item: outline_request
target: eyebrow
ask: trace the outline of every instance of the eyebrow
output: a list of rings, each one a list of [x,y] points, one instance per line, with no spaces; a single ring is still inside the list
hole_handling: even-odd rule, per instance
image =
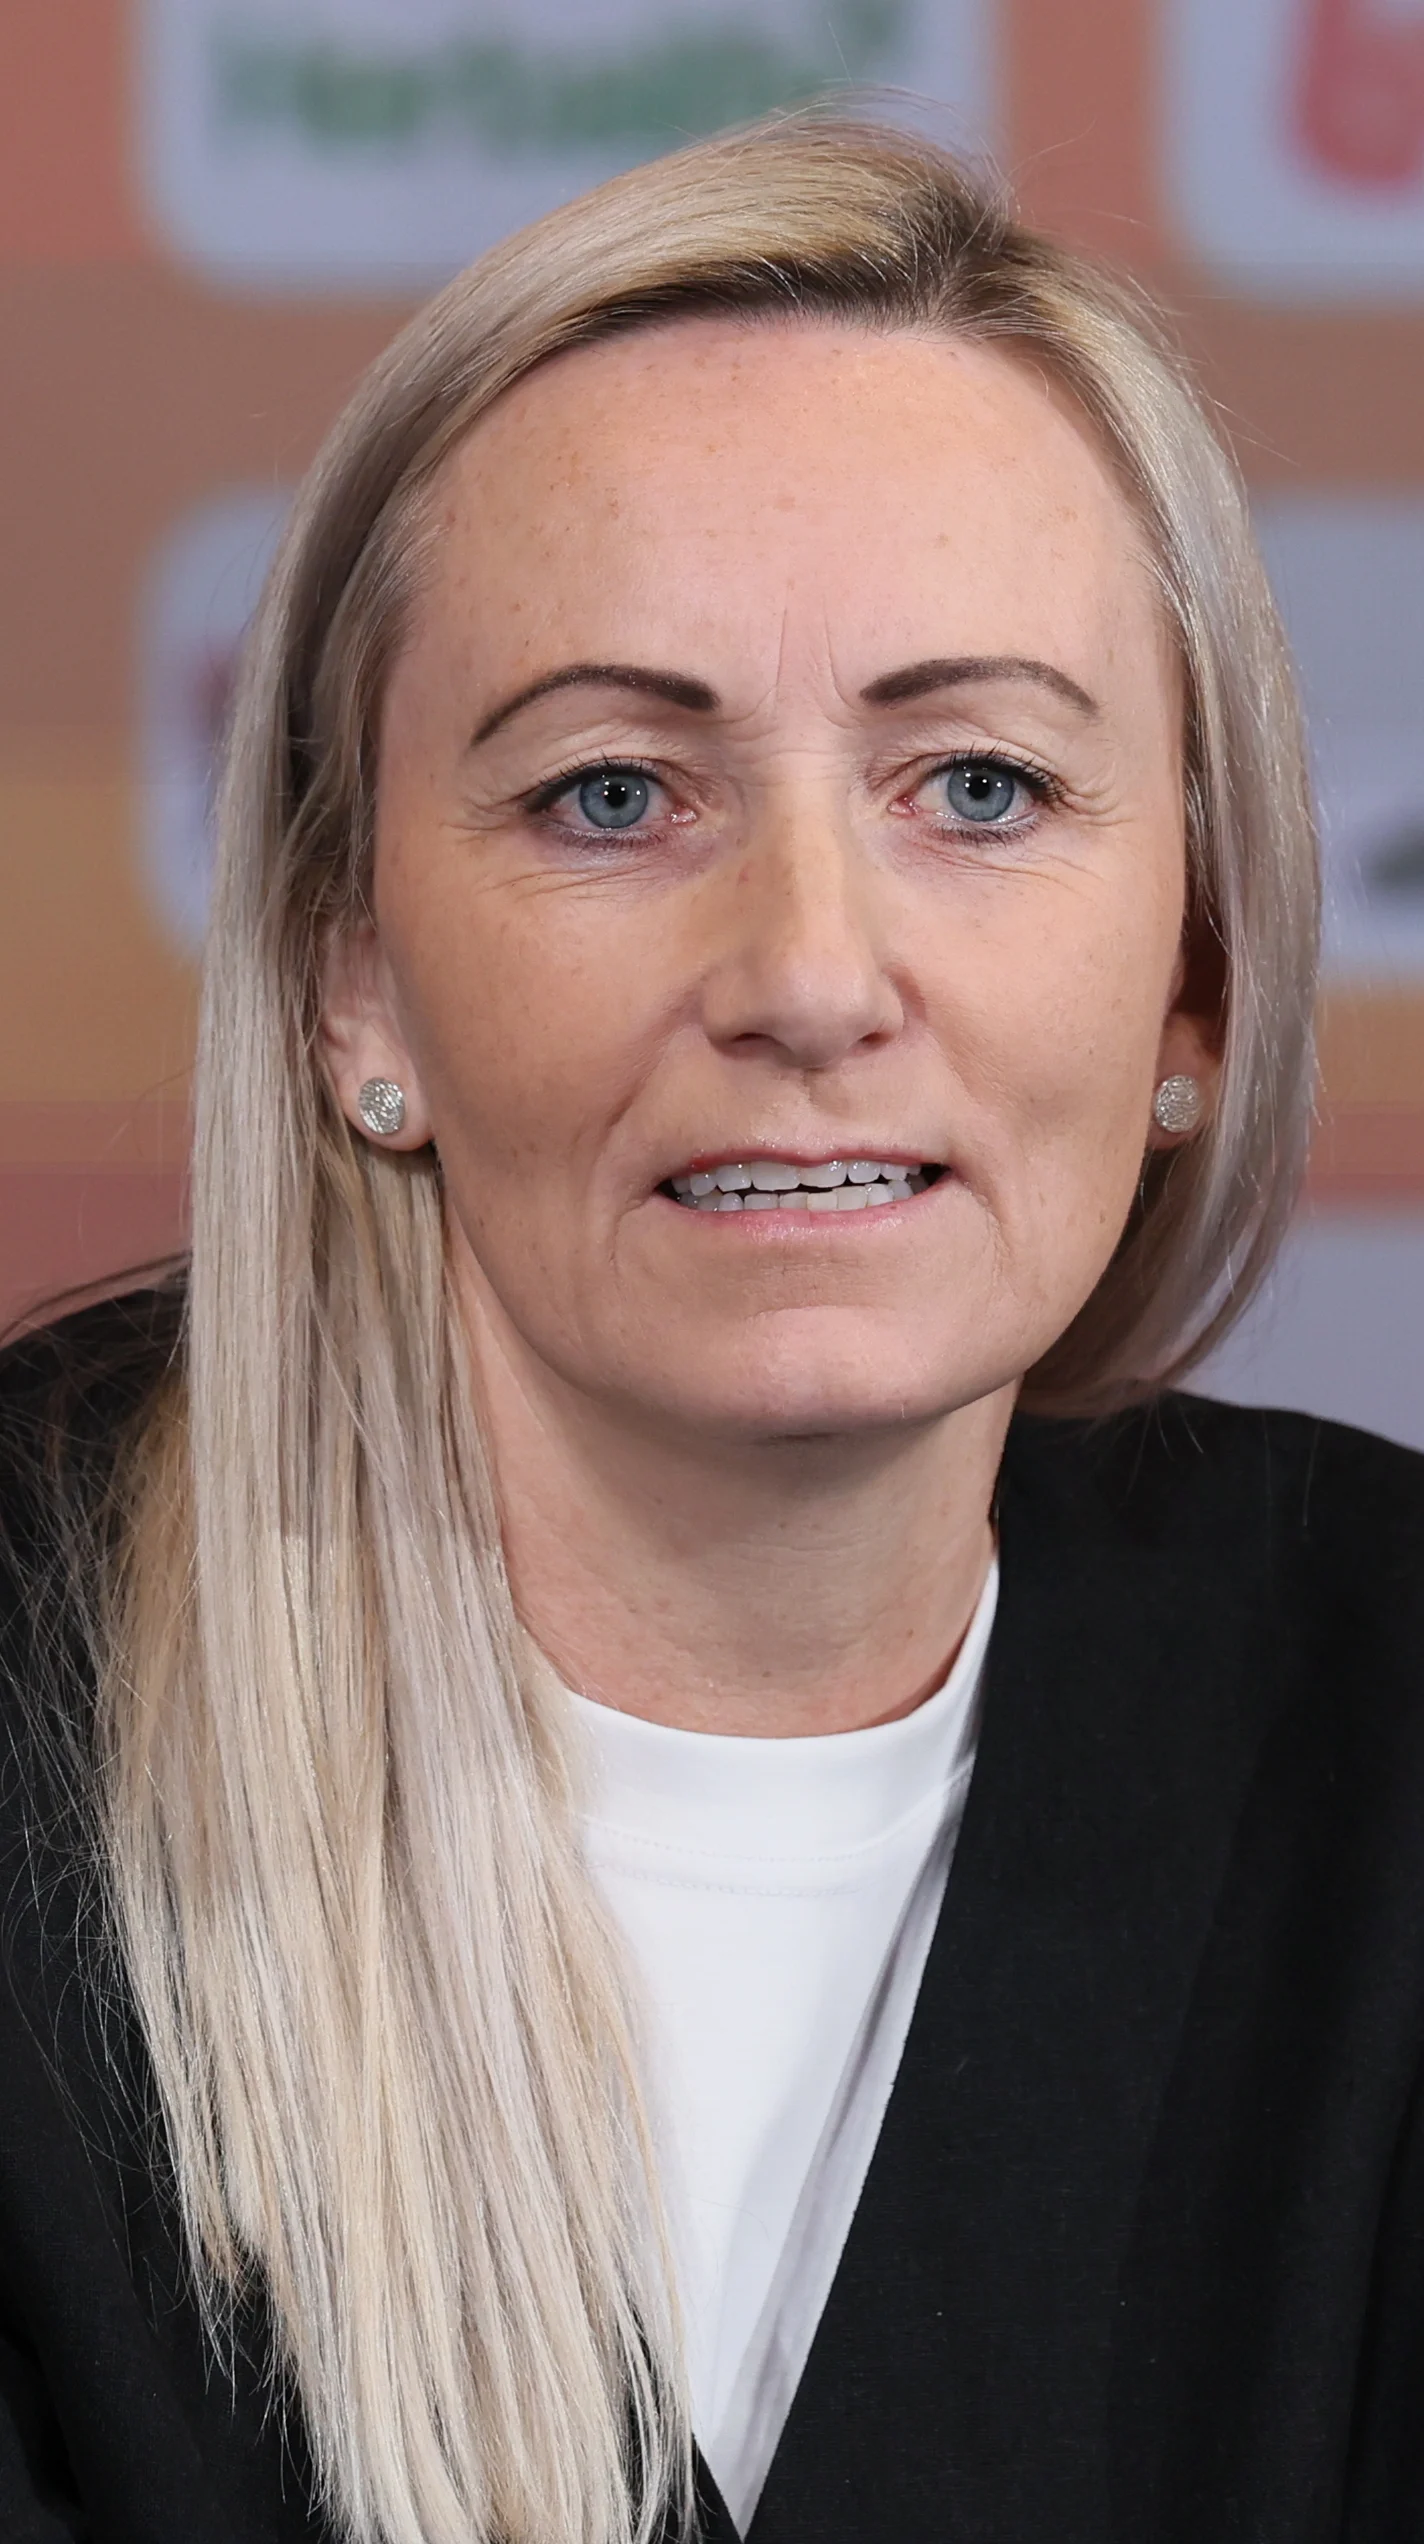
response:
[[[1022,681],[1046,688],[1086,717],[1095,718],[1102,712],[1096,699],[1054,665],[1032,658],[996,656],[928,659],[884,675],[861,690],[862,702],[874,706],[903,704],[941,689],[985,682]]]
[[[941,689],[991,681],[1024,680],[1050,690],[1089,718],[1102,712],[1090,694],[1054,665],[1028,657],[995,656],[932,658],[881,676],[861,691],[862,702],[876,707],[906,703]],[[539,678],[503,701],[478,725],[470,746],[477,749],[522,710],[544,696],[575,686],[611,687],[655,697],[693,714],[715,714],[721,702],[709,684],[687,675],[635,665],[587,662],[569,665]]]
[[[681,674],[628,665],[590,662],[570,665],[542,677],[504,701],[485,718],[472,737],[472,748],[480,746],[513,717],[544,695],[577,686],[612,687],[656,697],[683,710],[699,714],[713,714],[721,703],[715,691],[702,681]]]

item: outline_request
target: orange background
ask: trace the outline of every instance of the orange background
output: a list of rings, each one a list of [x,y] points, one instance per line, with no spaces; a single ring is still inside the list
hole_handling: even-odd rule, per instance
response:
[[[0,19],[0,338],[6,353],[0,416],[0,1163],[0,1320],[45,1292],[159,1253],[178,1240],[195,979],[150,913],[134,854],[137,798],[134,630],[138,592],[155,544],[181,513],[226,486],[292,482],[354,380],[405,314],[402,301],[226,296],[174,265],[148,231],[131,163],[131,22],[126,0],[6,0]],[[1141,272],[1174,308],[1256,488],[1414,490],[1424,481],[1424,309],[1271,308],[1235,298],[1185,260],[1168,231],[1158,173],[1160,86],[1155,10],[1141,0],[1000,0],[1005,159],[1029,216]],[[1424,995],[1333,994],[1324,1011],[1323,1110],[1311,1176],[1316,1203],[1424,1206]]]

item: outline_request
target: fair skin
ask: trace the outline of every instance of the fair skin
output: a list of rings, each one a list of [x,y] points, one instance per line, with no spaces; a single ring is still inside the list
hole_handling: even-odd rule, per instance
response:
[[[1112,1256],[1150,1147],[1152,1089],[1168,1073],[1214,1082],[1213,1030],[1186,992],[1179,679],[1131,509],[1065,395],[1006,351],[842,327],[697,318],[566,354],[511,390],[443,467],[429,559],[387,691],[380,736],[372,919],[329,950],[324,1022],[327,1069],[351,1121],[363,1079],[393,1077],[407,1096],[401,1148],[435,1141],[520,1614],[567,1680],[598,1699],[670,1724],[762,1736],[841,1731],[903,1714],[937,1684],[971,1617],[990,1557],[993,1482],[1021,1377],[1070,1323]],[[868,1208],[688,1208],[670,1181],[736,1163],[775,1177],[849,1160],[937,1170],[922,1189]]]

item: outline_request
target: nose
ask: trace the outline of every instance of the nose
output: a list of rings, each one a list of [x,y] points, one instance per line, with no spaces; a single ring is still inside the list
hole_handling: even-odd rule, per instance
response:
[[[827,1072],[856,1050],[890,1041],[904,1024],[905,1009],[884,938],[886,915],[871,867],[849,827],[824,802],[784,802],[768,808],[716,884],[720,902],[713,924],[713,957],[703,975],[703,1022],[710,1039],[721,1048],[760,1048],[802,1071]]]

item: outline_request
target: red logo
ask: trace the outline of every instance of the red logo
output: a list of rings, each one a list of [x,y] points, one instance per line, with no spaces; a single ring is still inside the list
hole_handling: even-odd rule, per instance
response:
[[[1332,179],[1381,191],[1409,188],[1424,175],[1424,9],[1381,5],[1379,0],[1307,0],[1299,75],[1295,85],[1294,114],[1298,142],[1310,162]]]

